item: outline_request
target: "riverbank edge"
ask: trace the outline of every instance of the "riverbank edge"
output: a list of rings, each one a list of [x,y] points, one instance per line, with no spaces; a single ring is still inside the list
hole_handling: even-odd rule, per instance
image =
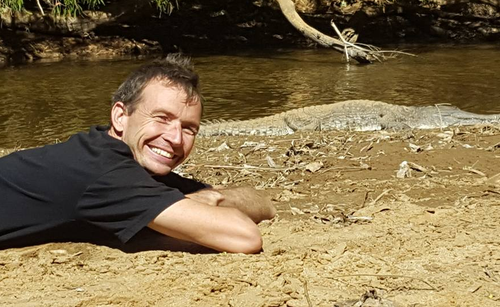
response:
[[[130,22],[110,23],[97,27],[91,31],[76,31],[64,33],[55,29],[37,32],[22,26],[0,29],[0,66],[39,61],[56,61],[70,59],[109,59],[126,56],[143,56],[160,55],[172,52],[224,52],[252,48],[317,48],[318,46],[290,25],[275,3],[269,0],[251,3],[237,3],[227,0],[208,5],[192,3],[186,4],[168,16],[153,15]],[[500,8],[493,4],[477,3],[461,3],[450,5],[425,5],[421,1],[404,5],[388,4],[381,5],[371,1],[353,1],[343,6],[331,1],[329,6],[312,6],[313,1],[296,1],[297,10],[305,21],[325,34],[335,36],[329,22],[333,19],[339,28],[354,28],[359,35],[358,41],[376,45],[418,43],[489,44],[500,41]]]

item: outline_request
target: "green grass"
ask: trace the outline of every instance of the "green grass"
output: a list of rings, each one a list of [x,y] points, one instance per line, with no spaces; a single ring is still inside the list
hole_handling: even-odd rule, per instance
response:
[[[61,16],[78,16],[82,15],[84,10],[95,10],[106,5],[104,0],[51,0],[49,1],[38,1],[45,13],[46,12],[50,12],[54,15]],[[165,13],[170,14],[175,9],[179,7],[178,0],[150,0],[152,5],[156,7],[160,14]],[[0,11],[4,11],[8,10],[13,11],[21,11],[26,8],[24,0],[0,0]],[[51,5],[48,4],[50,1]],[[30,0],[34,2],[35,0]]]

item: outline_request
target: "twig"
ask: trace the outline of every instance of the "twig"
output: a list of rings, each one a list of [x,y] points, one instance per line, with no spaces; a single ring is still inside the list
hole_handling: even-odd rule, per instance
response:
[[[375,203],[379,201],[384,195],[391,191],[392,191],[392,189],[388,189],[384,191],[380,194],[368,205],[371,206],[375,205]]]
[[[304,278],[303,282],[304,288],[304,296],[305,296],[309,307],[313,307],[309,294],[307,282]]]
[[[347,62],[349,62],[349,59],[347,50],[347,46],[354,48],[367,53],[374,57],[377,61],[382,62],[378,55],[378,54],[382,55],[382,58],[385,59],[384,53],[399,54],[416,57],[416,55],[409,53],[396,50],[382,50],[375,46],[367,44],[359,43],[353,43],[346,41],[332,20],[331,25],[337,33],[344,46],[343,45],[347,58]]]
[[[487,189],[489,190],[485,190],[485,193],[488,194],[488,193],[499,194],[500,196],[500,192],[495,190]]]
[[[304,140],[301,138],[294,138],[292,139],[282,139],[272,141],[275,143],[289,142],[298,141]]]
[[[463,169],[472,173],[474,173],[483,177],[487,177],[488,176],[484,173],[469,166],[465,166],[464,168],[463,166]]]
[[[43,9],[39,1],[40,0],[36,0],[36,2],[42,16],[45,16],[44,10]]]
[[[366,191],[364,197],[363,202],[361,206],[361,208],[364,208],[367,200],[368,198],[369,193],[374,191],[370,190],[367,190],[369,191]]]
[[[367,222],[368,221],[372,221],[373,219],[373,217],[365,216],[358,216],[348,215],[347,218],[350,221],[356,222],[357,221],[363,221]]]
[[[370,277],[391,278],[404,278],[416,280],[420,281],[424,283],[429,286],[432,290],[436,291],[440,291],[438,289],[425,280],[420,278],[409,276],[403,275],[383,274],[349,274],[347,275],[343,275],[335,277],[329,276],[326,278],[337,279],[351,277]]]
[[[383,53],[399,54],[403,55],[417,57],[417,55],[401,51],[395,50],[379,50],[376,52]]]
[[[495,144],[486,148],[485,150],[488,151],[493,151],[498,148],[500,148],[500,142],[499,142]]]
[[[360,153],[364,151],[368,152],[370,150],[373,148],[373,141],[371,141],[369,145],[367,145],[360,149]]]
[[[332,21],[331,20],[331,24],[334,29],[336,32],[338,36],[344,45],[344,50],[346,58],[346,62],[349,63],[349,57],[347,49],[347,42],[344,38],[339,30],[336,26],[334,22]]]
[[[426,168],[422,166],[412,162],[409,162],[407,163],[410,168],[417,171],[425,173],[427,175],[431,176],[431,175],[430,171]]]

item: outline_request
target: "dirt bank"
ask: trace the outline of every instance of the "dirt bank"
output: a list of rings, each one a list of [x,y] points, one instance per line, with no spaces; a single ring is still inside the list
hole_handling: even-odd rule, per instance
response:
[[[500,128],[485,126],[480,127],[408,132],[330,132],[297,134],[284,137],[222,137],[198,140],[196,152],[181,171],[213,184],[255,186],[269,192],[279,208],[278,218],[260,225],[265,241],[264,252],[258,255],[200,254],[156,250],[131,253],[86,243],[59,243],[0,251],[0,305],[5,306],[444,306],[500,306],[500,239],[498,235],[500,210],[500,185],[495,175],[500,173]],[[399,167],[404,160],[409,168]]]

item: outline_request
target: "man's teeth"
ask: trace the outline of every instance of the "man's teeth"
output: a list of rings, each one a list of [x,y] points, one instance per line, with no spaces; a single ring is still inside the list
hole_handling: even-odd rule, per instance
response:
[[[151,150],[156,153],[164,157],[168,158],[172,158],[173,156],[172,154],[165,151],[161,149],[153,147],[151,147]]]

